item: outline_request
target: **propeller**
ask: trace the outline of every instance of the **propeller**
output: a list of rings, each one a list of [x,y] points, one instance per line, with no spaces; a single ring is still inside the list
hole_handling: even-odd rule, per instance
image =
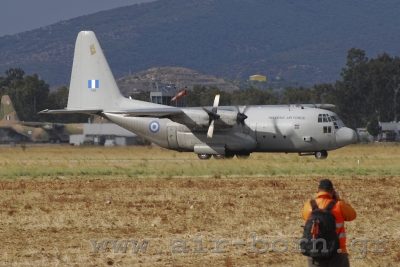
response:
[[[248,107],[249,106],[244,106],[243,112],[240,112],[240,110],[238,106],[236,106],[237,112],[238,110],[237,116],[237,120],[236,118],[237,124],[237,125],[241,124],[243,127],[245,124],[245,122],[244,122],[248,117],[249,116],[245,115],[245,112]]]
[[[219,103],[220,96],[219,94],[215,96],[213,107],[211,111],[210,111],[203,107],[202,109],[209,115],[209,128],[207,134],[207,138],[212,138],[214,129],[214,122],[215,120],[220,118],[220,115],[217,114],[217,111]]]

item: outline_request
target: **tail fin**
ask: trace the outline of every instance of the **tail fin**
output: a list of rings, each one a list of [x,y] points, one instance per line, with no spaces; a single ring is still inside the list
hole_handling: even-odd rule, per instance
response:
[[[10,97],[7,95],[3,95],[1,99],[0,114],[0,127],[9,126],[18,122],[19,122],[19,119],[15,110],[12,104]]]
[[[70,85],[67,109],[111,109],[120,107],[124,98],[121,94],[98,41],[93,31],[81,31],[78,35],[75,46],[75,50]]]

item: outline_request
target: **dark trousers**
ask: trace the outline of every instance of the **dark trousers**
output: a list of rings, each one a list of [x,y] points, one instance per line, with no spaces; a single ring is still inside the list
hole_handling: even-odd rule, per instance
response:
[[[339,253],[337,254],[327,261],[318,261],[311,259],[313,258],[308,257],[308,267],[350,267],[350,265],[347,252],[346,254]]]

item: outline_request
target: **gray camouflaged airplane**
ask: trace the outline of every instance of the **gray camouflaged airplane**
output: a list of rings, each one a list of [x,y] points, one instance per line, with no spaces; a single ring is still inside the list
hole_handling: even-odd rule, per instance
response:
[[[333,107],[333,105],[314,105],[310,104],[296,105],[288,105],[232,106],[224,106],[218,107],[219,95],[215,97],[214,105],[210,107],[181,108],[162,105],[125,98],[121,94],[101,48],[93,31],[80,31],[76,41],[67,108],[60,110],[45,110],[40,112],[45,114],[66,113],[74,113],[97,114],[130,131],[162,147],[182,152],[194,151],[200,159],[208,159],[212,156],[217,159],[237,157],[246,158],[253,152],[274,152],[297,153],[301,155],[314,155],[319,159],[327,158],[327,151],[337,149],[355,142],[357,138],[355,131],[346,127],[335,113],[321,108],[326,107]]]

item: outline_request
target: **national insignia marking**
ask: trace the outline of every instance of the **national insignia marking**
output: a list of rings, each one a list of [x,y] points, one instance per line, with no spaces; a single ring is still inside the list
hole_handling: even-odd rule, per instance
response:
[[[160,127],[160,125],[158,121],[151,121],[149,125],[149,128],[150,132],[155,133],[157,133],[159,131]]]

